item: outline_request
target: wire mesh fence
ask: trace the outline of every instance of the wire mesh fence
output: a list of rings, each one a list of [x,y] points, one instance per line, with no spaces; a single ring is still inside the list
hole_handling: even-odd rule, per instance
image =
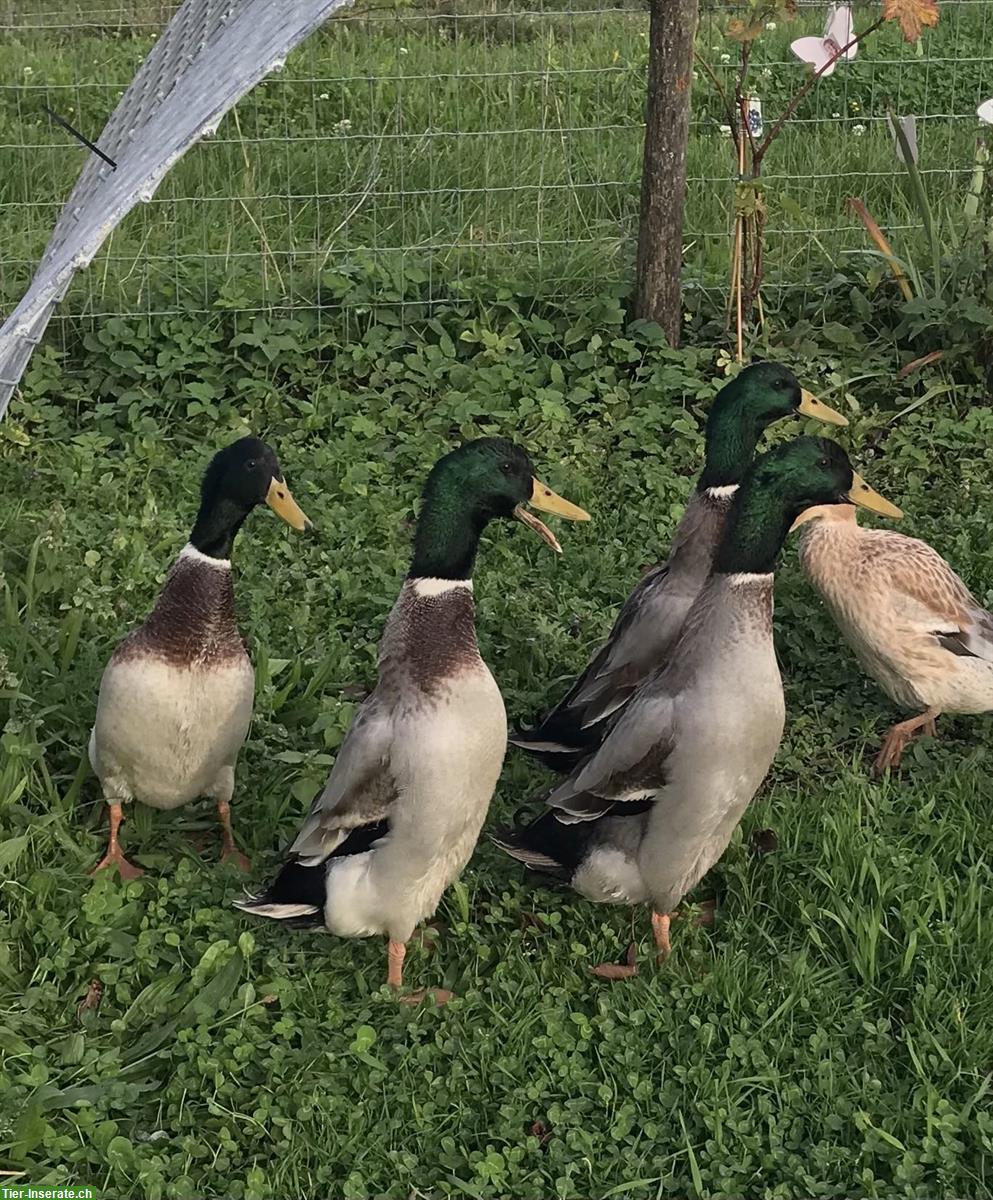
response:
[[[310,307],[341,277],[365,277],[369,286],[348,292],[355,306],[445,303],[477,280],[557,298],[595,291],[630,278],[638,207],[648,21],[646,8],[586,0],[524,0],[520,6],[480,0],[436,0],[423,6],[366,7],[359,6],[334,19],[238,105],[212,138],[189,151],[153,198],[129,217],[71,289],[56,322],[116,314]],[[888,231],[912,231],[915,224],[886,122],[886,109],[917,115],[921,168],[939,205],[959,205],[973,169],[978,103],[993,94],[993,0],[942,0],[940,26],[913,47],[889,27],[867,39],[856,58],[816,84],[765,161],[768,225],[766,302],[814,302],[844,254],[865,247],[863,230],[844,210],[847,196],[860,196]],[[0,304],[8,311],[26,285],[87,151],[47,115],[45,105],[95,140],[149,47],[178,5],[160,0],[0,0]],[[736,171],[725,112],[704,69],[694,79],[685,255],[687,282],[719,305],[726,284]],[[789,51],[791,38],[822,31],[825,3],[801,3],[796,20],[765,32],[757,44],[750,78],[768,124],[803,80],[803,67]],[[703,0],[697,51],[720,79],[730,82],[737,48],[724,34],[734,7]],[[869,21],[872,6],[856,7],[856,28]]]

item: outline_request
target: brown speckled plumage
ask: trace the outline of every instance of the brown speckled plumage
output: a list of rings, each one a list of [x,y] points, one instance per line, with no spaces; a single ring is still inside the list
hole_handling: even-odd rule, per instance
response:
[[[115,650],[111,663],[119,663],[142,657],[154,657],[177,667],[206,667],[226,665],[247,655],[246,646],[237,627],[231,569],[211,565],[197,559],[180,557],[171,569],[153,611],[142,625],[131,632]]]
[[[462,668],[475,668],[480,661],[474,621],[474,603],[472,587],[457,587],[437,595],[418,595],[415,581],[408,581],[401,592],[384,632],[380,650],[380,667],[382,680],[401,687],[408,681],[420,692],[432,695]]]

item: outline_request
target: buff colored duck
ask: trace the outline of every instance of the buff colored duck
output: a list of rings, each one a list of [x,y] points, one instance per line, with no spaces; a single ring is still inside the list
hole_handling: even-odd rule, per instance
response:
[[[937,717],[943,713],[976,714],[993,710],[993,615],[982,607],[950,565],[926,542],[892,531],[860,527],[853,508],[832,505],[812,507],[801,515],[800,565],[822,598],[865,671],[897,705],[918,711],[916,715],[890,727],[873,767],[877,775],[898,767],[908,742],[921,732],[935,737]]]

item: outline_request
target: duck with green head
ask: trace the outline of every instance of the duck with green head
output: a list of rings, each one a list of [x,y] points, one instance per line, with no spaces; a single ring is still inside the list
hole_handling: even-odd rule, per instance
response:
[[[802,388],[790,369],[765,361],[747,367],[718,393],[707,421],[705,466],[674,536],[668,560],[645,573],[625,603],[605,643],[559,703],[535,727],[512,737],[511,742],[557,771],[566,772],[599,745],[621,709],[647,675],[665,662],[690,608],[708,576],[735,493],[752,460],[760,436],[771,423],[794,414],[837,425],[847,425],[847,420]]]
[[[780,550],[795,519],[812,504],[855,503],[892,518],[901,514],[854,473],[843,448],[828,439],[803,437],[764,454],[748,470],[732,502],[714,559],[713,571],[694,602],[666,664],[644,682],[596,751],[545,797],[550,810],[525,827],[500,832],[494,840],[515,859],[564,881],[588,898],[605,904],[651,904],[657,946],[668,953],[668,914],[722,855],[734,830],[768,770],[781,740],[785,717],[783,690],[773,642],[773,575]],[[601,972],[617,978],[626,968],[611,967]]]
[[[527,452],[505,439],[485,438],[470,442],[439,460],[428,477],[416,531],[413,560],[380,642],[378,685],[359,710],[343,742],[326,785],[290,847],[288,858],[272,884],[261,895],[238,902],[243,910],[274,919],[324,925],[338,936],[386,935],[388,943],[388,984],[399,989],[406,944],[419,923],[433,914],[445,889],[460,875],[476,844],[502,765],[508,738],[502,696],[477,647],[472,576],[481,533],[494,518],[517,518],[559,552],[555,536],[524,505],[574,520],[587,520],[589,515],[536,480]]]
[[[245,436],[214,455],[203,476],[199,511],[188,542],[171,568],[152,613],[117,646],[103,674],[89,747],[90,761],[101,782],[110,817],[109,850],[94,871],[113,866],[127,879],[143,873],[123,855],[118,838],[123,804],[135,800],[157,809],[173,809],[204,795],[215,799],[223,833],[222,858],[248,871],[249,863],[234,844],[230,819],[236,761],[250,726],[254,696],[254,671],[236,621],[231,555],[236,537],[252,510],[265,503],[296,530],[311,524],[291,495],[274,450],[257,438]]]

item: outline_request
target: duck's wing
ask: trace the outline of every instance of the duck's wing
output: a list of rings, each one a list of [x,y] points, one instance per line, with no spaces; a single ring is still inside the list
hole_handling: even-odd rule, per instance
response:
[[[391,753],[396,734],[393,708],[376,690],[361,706],[344,740],[324,789],[314,801],[309,814],[290,849],[305,864],[325,860],[356,830],[380,826],[388,820],[390,809],[397,799],[399,792],[391,764]]]
[[[667,560],[646,572],[626,600],[606,641],[563,699],[533,728],[516,733],[510,741],[556,771],[569,771],[599,747],[625,707],[648,677],[665,667],[685,619],[707,577],[729,502],[693,493],[675,533]]]
[[[876,543],[884,550],[875,566],[885,580],[885,585],[895,597],[899,620],[915,630],[933,635],[943,648],[957,655],[974,657],[993,662],[993,616],[981,606],[958,575],[933,547],[922,541],[887,531],[888,536]]]
[[[673,694],[647,686],[630,702],[601,746],[546,797],[546,803],[555,810],[558,819],[566,823],[596,820],[607,815],[633,815],[644,811],[651,806],[666,777],[666,763],[674,748],[676,739],[676,701]]]
[[[642,681],[653,656],[644,636],[646,626],[665,609],[665,595],[668,567],[664,563],[646,573],[623,605],[607,639],[561,701],[533,727],[514,734],[510,741],[554,769],[567,770],[597,747],[605,730],[595,728],[623,706]]]

